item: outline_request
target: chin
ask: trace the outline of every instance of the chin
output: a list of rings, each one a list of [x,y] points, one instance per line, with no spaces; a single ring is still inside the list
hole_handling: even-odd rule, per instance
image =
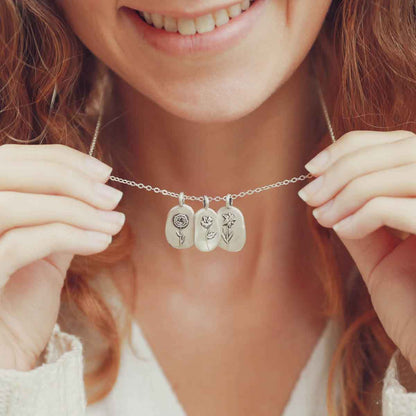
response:
[[[258,107],[261,105],[262,99],[247,99],[246,97],[244,101],[231,100],[226,102],[224,100],[212,99],[205,99],[204,102],[197,105],[193,105],[183,101],[157,102],[158,105],[171,114],[182,119],[198,123],[221,123],[234,121],[240,119],[254,111]]]
[[[260,80],[255,76],[249,81],[242,81],[241,79],[236,82],[216,82],[214,85],[197,83],[191,86],[184,83],[171,86],[165,83],[163,88],[163,92],[158,88],[151,91],[147,91],[146,96],[157,105],[174,116],[189,121],[200,123],[217,123],[234,121],[242,118],[253,112],[265,102],[275,90],[277,86],[276,79],[269,83],[265,83],[264,79]]]

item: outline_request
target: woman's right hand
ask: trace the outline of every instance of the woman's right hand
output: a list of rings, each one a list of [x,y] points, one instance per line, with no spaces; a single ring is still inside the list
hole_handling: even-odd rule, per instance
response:
[[[0,368],[13,368],[19,370],[28,370],[34,367],[38,358],[48,342],[57,319],[60,305],[60,296],[66,274],[74,255],[91,255],[105,250],[112,240],[112,236],[119,232],[125,221],[124,213],[113,212],[122,197],[122,192],[105,184],[111,172],[111,167],[84,153],[62,144],[36,145],[5,144],[0,146]]]

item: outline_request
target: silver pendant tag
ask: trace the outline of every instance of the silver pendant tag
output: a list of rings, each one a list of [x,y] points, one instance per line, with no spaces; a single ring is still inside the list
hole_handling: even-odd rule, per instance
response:
[[[198,211],[195,215],[195,245],[197,249],[204,252],[208,252],[214,250],[218,246],[221,236],[221,232],[217,214],[213,209],[209,208],[209,201],[207,196],[204,196],[204,207]]]
[[[244,247],[246,240],[246,230],[244,217],[241,211],[237,208],[232,206],[232,199],[229,193],[226,200],[226,206],[222,207],[218,210],[218,217],[221,229],[221,237],[219,245],[222,249],[233,252],[238,252]]]
[[[179,195],[179,204],[170,210],[167,217],[165,229],[165,235],[169,244],[175,248],[179,249],[183,249],[192,247],[194,243],[194,211],[191,206],[184,204],[184,194],[182,191]]]

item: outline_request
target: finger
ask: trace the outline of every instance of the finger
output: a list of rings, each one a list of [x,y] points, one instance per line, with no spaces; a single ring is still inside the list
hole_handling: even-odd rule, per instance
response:
[[[416,135],[398,140],[392,143],[387,143],[364,147],[356,151],[351,152],[341,157],[328,167],[324,173],[303,188],[299,192],[299,196],[312,206],[319,206],[335,196],[344,186],[354,179],[363,175],[381,170],[416,162]]]
[[[113,236],[106,234],[82,229],[65,224],[59,223],[50,223],[50,224],[19,228],[15,228],[2,235],[0,239],[0,279],[5,285],[5,280],[19,269],[33,262],[48,256],[53,253],[65,253],[83,255],[90,255],[104,250],[111,242]]]
[[[412,163],[390,169],[373,172],[356,178],[349,182],[338,194],[323,205],[313,210],[313,214],[320,224],[327,227],[331,227],[344,218],[352,214],[362,206],[369,200],[379,196],[402,197],[412,197],[416,195],[416,181],[407,179],[416,177],[416,163]]]
[[[341,237],[351,239],[360,239],[365,237],[379,228],[384,225],[406,233],[416,234],[416,198],[403,198],[380,196],[370,200],[353,214],[345,218],[333,226],[334,229]]]
[[[316,175],[323,173],[328,167],[346,154],[359,150],[365,147],[381,144],[393,143],[404,138],[414,136],[413,132],[405,130],[387,131],[375,131],[355,130],[346,133],[325,149],[320,152],[305,165],[305,168],[310,172]]]
[[[5,144],[0,146],[0,164],[5,162],[33,160],[42,161],[53,161],[59,164],[64,165],[88,175],[94,180],[103,181],[107,181],[112,169],[112,167],[87,154],[65,145],[59,144],[34,145],[12,144]]]
[[[0,191],[14,191],[31,193],[54,194],[69,196],[86,202],[98,208],[107,210],[114,209],[120,200],[123,194],[120,190],[99,182],[94,181],[88,176],[80,172],[65,165],[60,165],[53,161],[38,161],[28,160],[26,161],[4,162],[0,164]]]
[[[13,228],[59,222],[85,229],[114,235],[119,232],[125,220],[125,215],[120,212],[99,210],[83,202],[76,199],[64,196],[10,192],[0,192],[0,238],[1,234]]]

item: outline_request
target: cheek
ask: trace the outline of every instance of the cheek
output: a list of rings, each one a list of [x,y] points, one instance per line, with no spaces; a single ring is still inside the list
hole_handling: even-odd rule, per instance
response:
[[[59,3],[66,21],[75,34],[86,47],[95,55],[101,59],[104,58],[104,62],[114,54],[110,49],[111,45],[114,41],[113,38],[116,32],[116,6],[117,0],[59,0],[58,5]]]
[[[288,39],[288,47],[291,52],[292,57],[292,61],[295,65],[305,57],[315,41],[324,22],[327,13],[331,4],[332,0],[288,0],[287,9],[287,25],[289,32]]]

